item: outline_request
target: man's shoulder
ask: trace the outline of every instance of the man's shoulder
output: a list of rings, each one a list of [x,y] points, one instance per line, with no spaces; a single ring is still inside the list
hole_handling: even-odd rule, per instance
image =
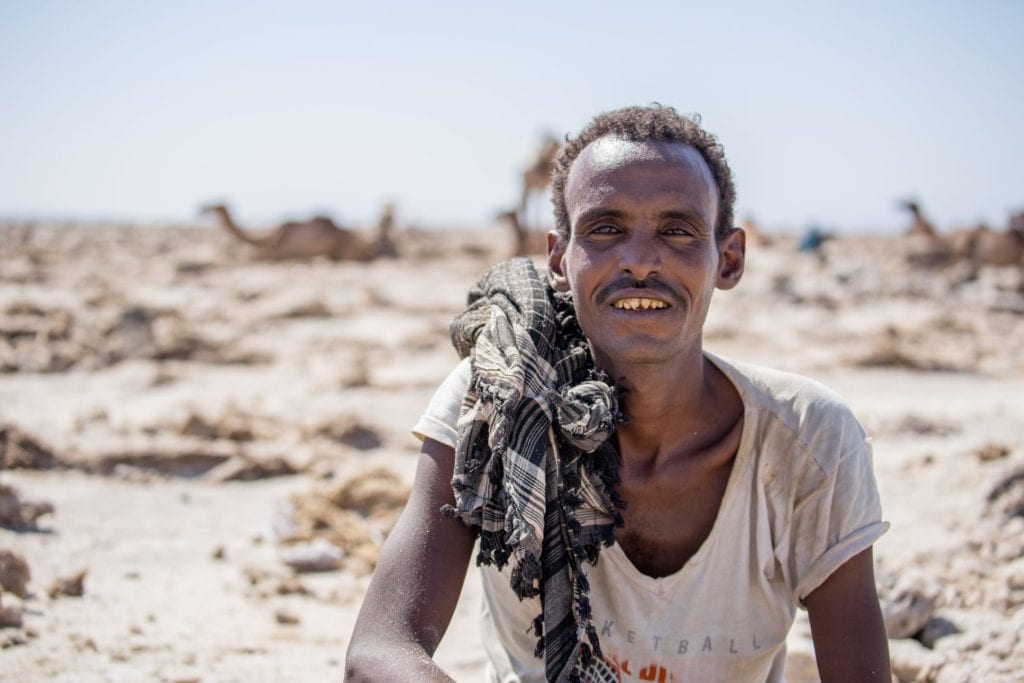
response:
[[[748,363],[732,361],[710,356],[711,360],[721,369],[737,388],[743,401],[747,418],[784,428],[796,440],[806,447],[811,447],[823,439],[832,442],[837,438],[851,445],[863,442],[866,434],[848,404],[838,393],[816,380],[794,373]]]
[[[815,408],[826,410],[836,409],[849,411],[847,404],[840,395],[819,381],[796,373],[744,362],[729,360],[709,354],[710,358],[736,386],[746,403],[747,399],[758,401],[768,407],[799,409]]]

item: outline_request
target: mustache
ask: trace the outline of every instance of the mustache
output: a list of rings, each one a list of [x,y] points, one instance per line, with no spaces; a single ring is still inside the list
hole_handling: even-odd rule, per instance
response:
[[[674,289],[662,281],[655,274],[641,280],[627,276],[620,277],[598,290],[596,297],[597,302],[601,304],[607,303],[609,299],[620,291],[634,289],[648,289],[660,293],[674,303],[681,306],[685,303],[682,296]]]

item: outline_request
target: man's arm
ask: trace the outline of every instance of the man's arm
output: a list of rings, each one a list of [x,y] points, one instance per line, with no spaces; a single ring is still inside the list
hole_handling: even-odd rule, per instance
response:
[[[874,581],[872,549],[868,548],[843,564],[806,598],[819,673],[823,683],[850,682],[871,682],[890,683],[892,679],[888,651],[888,642]]]
[[[457,520],[441,516],[439,511],[443,504],[454,504],[451,482],[454,464],[454,449],[427,438],[421,450],[412,494],[396,526],[385,543],[354,628],[347,655],[346,681],[417,681],[452,680],[430,659],[449,624],[461,591],[474,542],[473,533]]]

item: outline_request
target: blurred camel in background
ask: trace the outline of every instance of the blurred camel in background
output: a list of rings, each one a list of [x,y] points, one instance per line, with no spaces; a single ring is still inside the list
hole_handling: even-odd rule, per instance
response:
[[[378,232],[377,239],[371,242],[355,231],[337,226],[329,217],[317,216],[305,222],[288,221],[262,235],[252,235],[238,226],[232,218],[228,208],[223,204],[212,204],[201,207],[201,213],[214,215],[221,226],[236,238],[257,248],[257,258],[271,260],[306,259],[322,256],[335,260],[367,261],[395,250],[390,235],[393,224],[393,207],[389,210],[387,205],[377,228]]]
[[[957,257],[967,259],[976,264],[981,265],[1007,266],[1017,264],[1024,264],[1024,211],[1012,215],[1006,231],[994,231],[984,224],[969,230],[951,232],[952,246]]]
[[[522,172],[522,182],[521,193],[518,208],[520,221],[525,221],[527,208],[531,196],[545,191],[550,183],[556,157],[560,147],[557,137],[552,134],[547,133]]]
[[[906,234],[922,236],[928,239],[937,255],[947,256],[950,260],[967,261],[975,265],[1005,266],[1024,263],[1024,212],[1017,212],[1011,216],[1007,230],[1003,231],[995,231],[983,224],[970,228],[954,230],[947,233],[938,233],[931,222],[926,219],[918,203],[914,201],[903,201],[901,207],[911,212],[913,222]]]
[[[374,231],[375,237],[374,241],[371,245],[376,256],[385,257],[398,257],[398,252],[397,247],[394,241],[393,236],[395,221],[395,205],[391,202],[386,202],[382,207],[381,212],[378,218]]]
[[[527,230],[520,223],[518,210],[512,209],[497,213],[496,219],[508,225],[512,233],[513,239],[513,256],[524,256],[534,254],[547,254],[547,232],[539,230]]]
[[[901,208],[910,212],[912,217],[912,222],[911,226],[906,233],[908,235],[917,235],[927,237],[939,237],[933,225],[924,215],[918,203],[912,200],[906,200],[900,203]]]

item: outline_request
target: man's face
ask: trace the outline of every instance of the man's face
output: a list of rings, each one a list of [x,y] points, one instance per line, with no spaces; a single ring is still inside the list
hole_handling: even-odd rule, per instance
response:
[[[700,353],[703,325],[715,286],[727,289],[738,283],[743,267],[743,233],[735,229],[719,242],[714,238],[719,196],[708,164],[693,147],[678,143],[637,143],[605,136],[588,145],[572,165],[567,180],[565,199],[570,221],[570,238],[564,246],[549,238],[549,265],[557,288],[572,290],[577,314],[599,365],[609,371],[622,364],[662,363],[680,354]]]

